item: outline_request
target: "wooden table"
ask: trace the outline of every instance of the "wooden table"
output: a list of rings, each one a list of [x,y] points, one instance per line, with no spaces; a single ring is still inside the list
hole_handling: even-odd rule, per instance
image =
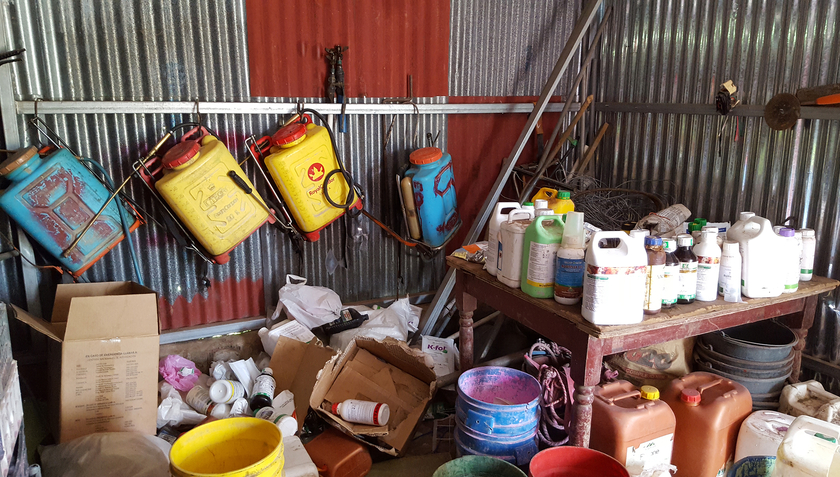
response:
[[[570,369],[575,388],[571,442],[577,446],[588,447],[594,387],[599,384],[603,357],[610,355],[674,340],[698,335],[743,324],[779,317],[800,337],[794,348],[795,352],[791,381],[798,381],[802,354],[808,330],[813,323],[819,295],[832,290],[840,284],[837,280],[815,276],[808,282],[800,282],[798,291],[773,298],[751,299],[744,297],[744,303],[729,303],[720,298],[714,302],[698,302],[688,305],[680,305],[652,316],[646,316],[643,322],[630,325],[596,326],[582,318],[580,305],[566,306],[549,299],[532,298],[518,289],[509,288],[482,269],[484,265],[472,263],[453,257],[447,257],[447,264],[456,270],[455,298],[460,315],[460,362],[462,371],[473,367],[473,314],[479,301],[484,303],[570,350],[572,354]]]

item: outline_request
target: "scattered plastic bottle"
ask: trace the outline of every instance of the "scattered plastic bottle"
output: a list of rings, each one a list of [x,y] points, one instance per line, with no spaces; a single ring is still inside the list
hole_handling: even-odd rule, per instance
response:
[[[346,421],[356,423],[378,426],[383,426],[387,425],[390,415],[390,410],[388,404],[368,401],[352,400],[349,399],[332,405],[331,412],[335,415],[339,416]]]
[[[674,253],[677,249],[676,240],[671,238],[665,238],[663,241],[663,249],[666,255],[665,265],[663,269],[663,285],[662,308],[667,309],[671,308],[676,305],[680,288],[680,262]]]
[[[799,248],[795,236],[795,229],[785,227],[779,230],[779,234],[784,240],[783,261],[782,272],[784,275],[784,293],[793,293],[797,291],[800,274],[800,257]]]
[[[661,311],[662,305],[662,299],[664,288],[664,272],[666,261],[666,254],[662,248],[662,239],[659,237],[654,237],[646,236],[644,240],[648,261],[646,271],[644,313],[651,315],[657,314]]]
[[[800,281],[810,281],[813,276],[813,271],[815,256],[815,249],[816,245],[815,232],[813,229],[806,228],[799,230],[802,234],[802,254],[800,260]]]
[[[717,229],[713,227],[703,229],[701,237],[701,242],[694,246],[692,252],[697,256],[697,282],[696,299],[700,301],[716,301],[718,293],[718,285],[721,250],[717,243]]]
[[[271,406],[276,386],[276,382],[271,368],[264,368],[259,376],[254,381],[250,402],[250,408],[255,411],[267,406]]]
[[[584,214],[580,212],[567,212],[566,217],[566,222],[561,243],[556,255],[555,273],[554,296],[555,301],[561,304],[570,305],[580,302],[583,291],[583,279],[585,267],[584,232],[583,228],[584,220]]]
[[[245,388],[239,381],[225,380],[216,380],[211,386],[209,390],[209,394],[212,400],[217,403],[231,403],[240,398],[245,397]]]
[[[739,250],[739,243],[735,241],[727,240],[724,244],[721,256],[719,275],[718,291],[719,295],[723,296],[725,301],[730,302],[736,302],[740,301],[741,291],[741,256]]]
[[[691,249],[693,242],[693,236],[686,234],[682,234],[677,236],[677,249],[675,253],[676,258],[680,261],[680,288],[678,296],[677,303],[682,304],[690,304],[695,301],[697,289],[697,258]]]

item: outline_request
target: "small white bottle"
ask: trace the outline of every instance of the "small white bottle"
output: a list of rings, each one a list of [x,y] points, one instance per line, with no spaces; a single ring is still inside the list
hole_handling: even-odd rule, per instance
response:
[[[815,232],[813,229],[806,228],[799,230],[802,234],[802,252],[800,260],[800,281],[810,281],[813,276],[813,271],[815,256],[815,249],[816,245]]]
[[[346,400],[341,402],[332,404],[331,413],[339,416],[346,421],[351,422],[376,426],[383,426],[387,425],[390,415],[390,410],[388,404],[368,401],[354,400]]]
[[[698,262],[697,267],[697,286],[696,299],[700,301],[716,301],[718,293],[718,285],[721,250],[717,243],[717,229],[712,227],[702,230],[701,241],[693,247],[693,252],[697,257]]]
[[[210,387],[209,393],[212,400],[217,403],[231,403],[240,398],[245,397],[245,388],[239,381],[225,380],[217,380]]]
[[[226,404],[220,404],[216,403],[210,398],[209,391],[204,387],[200,385],[195,385],[187,394],[186,399],[186,403],[201,414],[220,419],[227,418],[230,412],[230,407]]]
[[[782,264],[781,271],[784,275],[784,293],[792,293],[797,292],[800,273],[800,261],[799,250],[796,242],[794,229],[785,227],[779,230],[779,234],[784,240],[784,249],[781,255]]]
[[[677,248],[676,240],[672,238],[663,238],[663,249],[666,253],[666,263],[663,272],[663,302],[662,309],[668,309],[674,307],[677,302],[680,289],[680,261],[673,255]]]
[[[718,293],[728,302],[736,302],[740,301],[741,293],[741,256],[739,250],[739,242],[727,240],[724,243],[721,256],[719,278]]]
[[[584,220],[584,214],[580,212],[567,212],[563,237],[556,255],[555,272],[554,298],[556,302],[566,305],[576,304],[580,301],[583,291],[583,279],[585,267],[584,232],[583,228]]]
[[[280,429],[283,437],[288,437],[294,435],[298,429],[298,424],[296,419],[291,415],[281,413],[272,407],[262,407],[254,413],[254,417],[272,422]]]

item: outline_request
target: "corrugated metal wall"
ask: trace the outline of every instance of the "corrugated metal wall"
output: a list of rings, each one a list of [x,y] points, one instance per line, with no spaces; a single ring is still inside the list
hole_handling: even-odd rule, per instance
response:
[[[250,100],[244,0],[207,2],[157,2],[155,7],[138,0],[95,5],[88,2],[23,0],[10,5],[10,45],[27,48],[25,63],[14,65],[18,99],[30,99],[35,96],[50,100],[176,100],[227,101]],[[161,322],[165,329],[258,315],[277,300],[276,294],[287,272],[307,276],[312,284],[333,287],[346,302],[436,289],[443,272],[442,256],[429,263],[402,248],[366,220],[354,221],[362,231],[353,235],[343,222],[330,226],[318,243],[306,244],[302,261],[295,257],[286,237],[265,226],[233,251],[229,264],[210,267],[211,288],[199,287],[200,261],[185,252],[154,223],[141,228],[135,235],[146,285],[161,293]],[[398,115],[386,154],[381,147],[390,116],[351,116],[348,133],[337,138],[342,158],[368,195],[367,208],[390,224],[398,224],[391,198],[395,196],[394,174],[406,162],[417,118]],[[148,150],[170,126],[190,118],[177,115],[127,115],[79,114],[44,118],[79,153],[102,162],[117,182],[128,174],[130,164]],[[263,135],[275,131],[280,117],[264,115],[207,115],[202,120],[217,131],[237,159],[245,158],[244,139],[251,134]],[[85,274],[90,281],[135,279],[126,243],[121,244]],[[440,115],[421,117],[420,133],[443,131],[439,141],[446,144],[445,119]],[[154,210],[152,200],[142,184],[135,180],[126,189],[145,207]],[[38,139],[20,116],[21,145]],[[347,246],[347,267],[329,271],[329,252],[341,261]],[[45,301],[50,301],[55,278],[46,272],[42,291]],[[263,185],[249,162],[244,169],[259,188]],[[10,270],[4,283],[19,285],[16,270]],[[2,296],[22,299],[10,291]],[[4,215],[2,228],[9,229]]]
[[[714,104],[713,96],[720,84],[731,78],[739,87],[739,97],[745,105],[763,105],[778,92],[794,93],[798,88],[840,82],[840,45],[837,28],[840,3],[836,0],[775,0],[748,2],[709,1],[703,2],[628,0],[607,0],[615,8],[609,32],[601,50],[599,100],[608,102],[664,104],[684,102],[687,114],[691,104]],[[791,131],[773,132],[760,117],[731,120],[718,143],[719,117],[682,114],[614,112],[600,117],[614,126],[603,148],[598,167],[600,178],[613,186],[630,180],[633,187],[673,196],[690,208],[696,216],[735,221],[737,212],[749,209],[776,222],[793,215],[797,227],[807,226],[817,229],[818,253],[815,273],[840,278],[840,258],[837,237],[840,232],[840,169],[837,164],[840,147],[840,121],[802,120]],[[809,349],[818,357],[839,362],[840,326],[832,297],[821,310],[809,341]]]

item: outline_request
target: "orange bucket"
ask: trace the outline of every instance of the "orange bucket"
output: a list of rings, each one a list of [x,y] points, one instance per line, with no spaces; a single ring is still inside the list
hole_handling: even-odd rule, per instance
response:
[[[529,477],[629,477],[629,473],[623,465],[613,458],[601,452],[586,448],[569,446],[550,448],[542,451],[535,455],[530,463]]]

